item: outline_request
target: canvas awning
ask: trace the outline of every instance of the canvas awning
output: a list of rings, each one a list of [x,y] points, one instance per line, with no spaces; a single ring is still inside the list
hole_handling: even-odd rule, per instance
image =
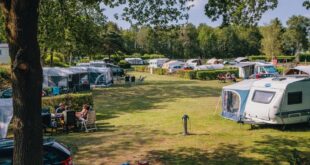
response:
[[[298,66],[296,67],[291,69],[286,72],[286,75],[292,75],[296,74],[301,75],[310,75],[310,66]]]
[[[66,77],[73,73],[65,68],[53,67],[44,67],[43,70],[43,75],[46,76],[51,77],[53,76]]]
[[[8,99],[0,99],[0,138],[4,138],[8,135],[7,134],[8,127],[13,116],[13,106],[12,99],[10,98]]]

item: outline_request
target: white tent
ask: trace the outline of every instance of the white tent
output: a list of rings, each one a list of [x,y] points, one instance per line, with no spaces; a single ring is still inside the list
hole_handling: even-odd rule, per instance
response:
[[[309,76],[310,74],[310,66],[297,66],[297,67],[290,69],[284,74],[286,75],[305,75]]]
[[[74,73],[64,68],[54,67],[44,67],[43,70],[43,76],[44,80],[43,83],[43,87],[50,87],[61,86],[65,86],[65,88],[68,84],[68,80],[69,76],[70,75]]]
[[[88,67],[87,69],[89,76],[90,84],[93,86],[108,86],[112,84],[113,80],[113,74],[111,68],[95,67]]]
[[[234,60],[234,61],[238,63],[243,62],[248,62],[250,60],[246,57],[239,57]]]
[[[212,65],[201,65],[194,68],[194,70],[208,70],[223,69],[224,67],[224,65],[222,64],[214,64]]]
[[[125,58],[125,62],[126,61],[131,64],[134,65],[143,65],[144,63],[144,61],[140,58]]]
[[[13,105],[11,97],[10,99],[0,99],[0,138],[5,138],[7,136],[7,132],[9,124],[13,116]]]
[[[207,64],[222,64],[223,62],[223,60],[221,59],[211,58],[213,59],[209,59],[207,62]]]
[[[248,80],[246,80],[227,86],[223,87],[222,96],[222,108],[223,108],[222,112],[222,116],[225,118],[233,120],[238,121],[242,120],[245,107],[249,93],[253,83],[258,80],[252,79]]]

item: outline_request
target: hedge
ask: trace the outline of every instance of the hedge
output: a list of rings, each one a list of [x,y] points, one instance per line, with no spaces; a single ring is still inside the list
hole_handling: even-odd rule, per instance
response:
[[[303,62],[306,60],[306,61],[310,61],[310,53],[306,53],[308,54],[300,54],[300,61]]]
[[[165,75],[169,72],[168,71],[167,69],[159,68],[153,68],[153,74],[161,75]]]
[[[134,71],[141,72],[148,72],[148,67],[146,66],[133,66],[134,70]]]
[[[264,55],[259,55],[257,56],[250,56],[247,58],[251,61],[263,60],[266,61],[271,61],[271,57]],[[295,58],[295,56],[290,56],[280,55],[282,56],[277,56],[277,58],[278,60],[283,61],[292,62]],[[310,55],[309,56],[310,58]]]
[[[176,76],[177,76],[181,78],[190,79],[196,79],[196,77],[197,71],[191,70],[180,70],[176,72]]]
[[[131,68],[131,64],[124,60],[122,60],[118,63],[119,67],[120,67],[124,69],[126,69]]]
[[[216,77],[220,74],[226,74],[228,72],[231,74],[235,74],[236,77],[238,77],[238,73],[239,73],[238,69],[231,69],[227,70],[209,70],[201,71],[197,71],[196,76],[197,79],[202,80],[214,80],[218,78]]]
[[[8,66],[6,66],[0,65],[0,90],[3,89],[10,87],[10,83],[11,79],[10,74],[10,70]]]
[[[71,110],[80,111],[82,108],[83,104],[86,104],[93,105],[93,98],[92,93],[77,93],[73,94],[68,94],[56,96],[44,97],[42,99],[42,107],[48,107],[54,110],[56,110],[53,108],[63,102],[64,103],[69,106]]]

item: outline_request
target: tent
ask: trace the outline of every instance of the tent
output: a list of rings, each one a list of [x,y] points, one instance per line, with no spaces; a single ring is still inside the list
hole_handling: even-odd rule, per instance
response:
[[[297,67],[290,69],[284,74],[286,75],[305,75],[309,76],[310,74],[310,66],[297,66]]]
[[[234,61],[238,63],[243,62],[248,62],[250,60],[246,57],[239,57],[234,60]]]
[[[88,67],[87,69],[89,77],[90,84],[93,85],[98,86],[98,85],[102,86],[107,86],[111,85],[113,81],[113,77],[111,68],[93,67]]]
[[[144,61],[140,58],[125,58],[125,62],[126,61],[131,64],[134,65],[143,65],[144,63]]]
[[[252,79],[248,80],[245,80],[238,83],[223,87],[222,94],[222,116],[225,118],[237,121],[239,121],[243,118],[243,114],[249,93],[253,83],[258,80]]]
[[[43,87],[67,87],[68,85],[68,83],[69,75],[73,74],[72,72],[64,68],[54,67],[44,67],[43,70],[43,76],[44,80],[43,83]]]
[[[224,67],[224,65],[222,64],[214,64],[212,65],[201,65],[194,68],[194,70],[210,70],[223,69]]]
[[[0,138],[6,138],[7,134],[8,127],[11,120],[13,116],[13,103],[11,98],[7,99],[0,99]]]
[[[73,90],[74,91],[81,91],[88,90],[90,89],[90,85],[89,81],[88,72],[86,67],[71,67],[66,69],[72,73],[69,76],[69,89]]]
[[[207,62],[207,64],[212,64],[210,65],[215,64],[222,64],[223,62],[223,60],[221,59],[211,58],[213,59],[209,59]]]
[[[238,63],[232,67],[237,67],[239,70],[239,77],[241,78],[245,78],[245,79],[249,78],[253,73],[254,75],[255,65],[257,64],[249,62],[247,63]]]

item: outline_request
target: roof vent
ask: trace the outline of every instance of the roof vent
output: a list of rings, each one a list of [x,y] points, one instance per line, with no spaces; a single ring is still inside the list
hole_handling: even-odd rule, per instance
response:
[[[276,81],[282,81],[288,79],[284,77],[276,77],[271,80]]]

